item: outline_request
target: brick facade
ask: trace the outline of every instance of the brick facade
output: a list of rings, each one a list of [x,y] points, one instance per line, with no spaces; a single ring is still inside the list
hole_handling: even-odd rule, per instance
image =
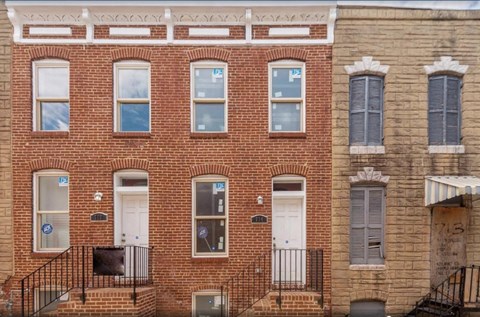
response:
[[[5,282],[13,273],[13,256],[12,227],[12,188],[11,151],[11,103],[10,99],[11,79],[10,71],[11,63],[11,26],[7,16],[7,11],[3,3],[0,6],[0,315],[5,306],[3,299],[8,300],[8,298],[3,298],[4,291],[2,286]]]
[[[333,172],[332,209],[332,303],[334,316],[343,316],[349,312],[351,301],[376,300],[385,302],[387,315],[402,316],[413,307],[416,301],[429,292],[432,277],[431,267],[433,255],[431,251],[432,209],[424,207],[425,187],[425,175],[479,175],[479,146],[477,113],[480,109],[477,101],[480,82],[480,71],[478,47],[480,39],[475,31],[478,27],[479,11],[447,11],[375,8],[340,7],[338,12],[333,53]],[[363,171],[365,167],[371,167],[389,178],[386,188],[385,251],[385,266],[349,266],[349,225],[350,185],[349,178]],[[424,67],[440,60],[440,56],[450,56],[461,64],[470,67],[463,77],[462,106],[462,144],[465,148],[465,154],[428,154],[428,76]],[[349,143],[349,76],[344,67],[360,61],[366,56],[372,56],[373,60],[390,67],[385,77],[384,102],[384,154],[377,154],[377,148],[367,154],[350,154]],[[479,264],[479,224],[480,211],[478,202],[473,202],[473,208],[468,211],[468,220],[464,228],[467,232],[466,264]]]
[[[13,50],[13,124],[14,202],[16,275],[15,282],[48,260],[53,255],[32,253],[32,172],[46,168],[62,169],[69,171],[70,245],[113,245],[114,217],[113,172],[124,169],[139,169],[147,171],[149,176],[149,245],[153,247],[153,277],[156,288],[156,309],[160,316],[189,316],[193,291],[216,288],[246,265],[256,256],[271,248],[272,235],[271,221],[266,225],[252,225],[250,217],[262,213],[271,219],[272,176],[296,173],[306,177],[306,238],[307,248],[324,248],[325,306],[330,306],[330,270],[331,120],[331,45],[287,47],[285,58],[303,57],[306,65],[306,132],[295,138],[270,137],[268,131],[268,70],[269,56],[283,57],[271,46],[214,46],[202,48],[186,46],[48,45],[15,44]],[[229,258],[192,259],[192,177],[207,174],[226,175],[229,183]],[[190,135],[190,63],[192,59],[219,59],[228,61],[228,133],[220,136]],[[151,133],[130,135],[113,133],[113,63],[125,59],[149,60],[151,67]],[[67,59],[70,64],[70,131],[57,133],[32,132],[32,61],[43,57]],[[108,222],[92,224],[89,220],[90,214],[99,211],[108,214]],[[92,195],[97,191],[103,192],[103,201],[95,202]],[[257,204],[258,195],[264,196],[264,205]]]

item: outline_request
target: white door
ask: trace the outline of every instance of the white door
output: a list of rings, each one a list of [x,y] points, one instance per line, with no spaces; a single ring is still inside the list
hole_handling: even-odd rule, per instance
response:
[[[280,281],[284,284],[296,285],[305,281],[305,254],[303,236],[304,236],[303,227],[303,198],[275,198],[273,201],[272,224],[272,233],[274,252],[274,256],[272,257],[274,273],[274,282],[279,283]]]
[[[122,244],[128,246],[135,246],[148,247],[149,218],[148,205],[148,195],[122,195]],[[134,260],[136,263],[136,276],[138,277],[147,275],[148,254],[145,249],[139,247],[134,254],[133,247],[127,247],[125,250],[125,277],[134,277]]]

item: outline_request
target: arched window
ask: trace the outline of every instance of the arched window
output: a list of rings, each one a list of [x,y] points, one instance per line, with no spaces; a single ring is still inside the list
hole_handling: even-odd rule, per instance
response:
[[[34,251],[60,251],[64,250],[70,246],[69,223],[69,174],[61,170],[43,170],[33,174],[34,200],[34,217],[33,221],[34,233]]]

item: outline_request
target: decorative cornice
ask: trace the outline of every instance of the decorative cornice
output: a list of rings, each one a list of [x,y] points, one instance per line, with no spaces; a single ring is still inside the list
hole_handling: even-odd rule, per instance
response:
[[[362,74],[369,74],[386,75],[389,69],[389,65],[381,65],[379,61],[374,61],[372,56],[364,56],[361,61],[354,62],[354,64],[345,66],[344,67],[347,73],[352,76]]]
[[[230,173],[230,167],[225,165],[217,164],[204,164],[202,165],[198,165],[192,166],[189,168],[190,176],[193,177],[205,175],[222,175],[228,177]]]
[[[40,159],[34,160],[29,162],[29,167],[32,172],[47,169],[58,169],[63,170],[69,172],[73,166],[72,162],[63,159],[47,158],[45,159]]]
[[[467,65],[460,65],[458,61],[454,61],[451,56],[441,56],[439,61],[435,61],[433,65],[428,65],[424,66],[425,72],[426,70],[427,75],[431,75],[437,73],[448,72],[455,73],[460,75],[464,75],[467,71],[469,66]]]
[[[199,48],[201,49],[196,49],[187,51],[186,53],[191,63],[192,62],[199,60],[207,59],[218,60],[226,62],[228,62],[228,60],[230,55],[230,51],[220,48]]]
[[[307,60],[308,52],[307,50],[292,48],[281,48],[277,49],[273,49],[266,52],[266,57],[269,62],[270,62],[283,59],[292,59],[296,60],[305,61]]]
[[[309,168],[307,165],[287,164],[281,164],[279,165],[271,166],[270,169],[271,176],[273,177],[281,175],[291,174],[294,175],[298,175],[306,177],[308,173]]]
[[[150,50],[140,48],[136,47],[129,47],[125,48],[118,49],[111,51],[112,59],[113,61],[128,60],[128,59],[150,61],[151,59],[152,51]]]
[[[350,176],[349,179],[350,183],[353,184],[364,182],[377,182],[387,184],[389,180],[390,176],[383,176],[381,172],[379,171],[374,171],[374,167],[364,167],[364,171],[362,171],[358,172],[356,176]]]
[[[113,172],[126,169],[135,169],[147,171],[149,170],[149,166],[150,162],[148,160],[133,158],[125,158],[121,159],[116,159],[112,161],[111,162],[111,169]]]

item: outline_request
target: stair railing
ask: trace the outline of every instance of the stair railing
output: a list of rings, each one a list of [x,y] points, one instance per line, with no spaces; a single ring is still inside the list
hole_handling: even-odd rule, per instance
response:
[[[136,287],[152,284],[151,274],[152,266],[152,248],[137,246],[102,247],[98,246],[72,246],[56,256],[21,280],[21,317],[37,316],[42,312],[48,311],[55,302],[59,301],[75,288],[81,290],[81,297],[83,304],[87,299],[86,292],[87,288],[133,288],[132,299],[136,304]]]
[[[323,306],[323,250],[319,249],[273,249],[255,258],[252,262],[221,286],[221,317],[235,317],[240,315],[266,296],[268,294],[273,291],[279,292],[276,302],[281,308],[282,302],[282,291],[311,291],[320,293],[321,297],[319,304]]]

